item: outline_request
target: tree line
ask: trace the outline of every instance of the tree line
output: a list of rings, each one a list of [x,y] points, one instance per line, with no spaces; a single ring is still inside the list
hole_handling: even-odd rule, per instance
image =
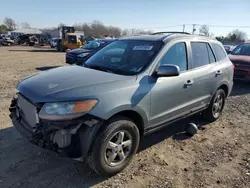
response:
[[[83,31],[86,37],[90,36],[99,37],[108,36],[117,37],[127,35],[151,34],[153,31],[149,30],[137,29],[122,29],[119,27],[110,25],[108,26],[97,20],[92,21],[94,22],[88,23],[78,23],[74,24],[75,29],[78,31]],[[222,42],[239,42],[243,41],[247,39],[247,33],[243,32],[238,29],[236,29],[230,32],[225,36],[214,36],[214,34],[210,32],[209,26],[207,25],[202,25],[199,29],[199,33],[204,35],[206,36],[213,37]],[[16,30],[18,26],[15,21],[11,18],[7,16],[4,20],[2,25],[0,25],[0,33],[3,33],[7,31],[11,31]],[[22,22],[19,27],[24,28],[31,28],[30,24],[26,22]],[[51,28],[53,29],[57,29],[66,24],[60,23],[57,27]]]
[[[215,36],[215,38],[219,41],[223,43],[231,42],[235,42],[236,43],[245,41],[247,38],[247,33],[239,30],[240,29],[236,29],[230,32],[225,36]],[[210,32],[209,27],[208,25],[202,25],[199,30],[200,33],[206,36],[213,37],[214,35],[214,34]]]
[[[149,30],[133,29],[122,29],[116,26],[108,25],[110,26],[104,25],[101,21],[95,20],[93,22],[89,23],[78,23],[74,24],[74,26],[77,31],[83,31],[85,36],[87,37],[90,36],[98,37],[107,36],[117,37],[126,35],[141,34],[150,34],[153,32]],[[66,24],[60,23],[58,27],[59,28]]]
[[[12,31],[18,28],[18,26],[16,22],[11,18],[10,17],[6,17],[3,22],[4,23],[0,25],[0,33],[3,33],[8,31]],[[21,28],[31,28],[30,24],[26,22],[22,22],[21,24]]]

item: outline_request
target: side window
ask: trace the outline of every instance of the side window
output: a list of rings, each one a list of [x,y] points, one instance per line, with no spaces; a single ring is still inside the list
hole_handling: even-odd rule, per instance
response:
[[[171,64],[179,66],[181,72],[182,71],[186,71],[187,69],[187,57],[186,44],[183,42],[179,43],[178,43],[169,48],[168,50],[162,59],[161,58],[160,64]]]
[[[213,63],[216,62],[215,57],[209,44],[207,44],[207,48],[209,56],[209,63]]]
[[[210,61],[209,58],[209,56],[207,48],[207,43],[201,42],[191,42],[192,55],[193,63],[193,68],[195,68],[203,66],[208,65]]]
[[[224,51],[222,47],[218,44],[214,43],[212,43],[212,47],[215,53],[215,54],[217,61],[219,61],[225,58],[227,55]]]

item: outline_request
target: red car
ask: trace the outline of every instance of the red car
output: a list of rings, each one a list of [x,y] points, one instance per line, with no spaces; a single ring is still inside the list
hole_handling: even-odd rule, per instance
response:
[[[235,66],[234,73],[234,79],[250,81],[250,41],[246,42],[245,42],[237,46],[229,55],[229,57],[231,61],[234,65]]]

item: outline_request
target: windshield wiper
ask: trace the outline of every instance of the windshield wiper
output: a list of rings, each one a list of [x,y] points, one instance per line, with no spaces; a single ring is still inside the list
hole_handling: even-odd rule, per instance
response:
[[[85,67],[92,69],[98,70],[106,72],[113,72],[113,70],[112,70],[108,67],[101,66],[97,65],[91,65],[91,66],[84,64],[84,68]]]
[[[104,66],[94,65],[90,65],[92,66],[85,64],[84,63],[84,67],[88,68],[102,71],[107,72],[116,73],[114,74],[128,75],[132,75],[132,73],[130,72],[128,72],[118,68],[113,68]]]

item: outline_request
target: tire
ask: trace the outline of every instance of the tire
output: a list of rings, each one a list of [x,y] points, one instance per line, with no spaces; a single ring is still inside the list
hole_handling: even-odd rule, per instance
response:
[[[224,90],[222,89],[218,89],[214,95],[211,101],[210,102],[209,107],[204,111],[203,116],[206,119],[211,122],[212,122],[218,119],[221,115],[224,108],[226,96]],[[217,113],[214,112],[215,104],[215,103],[219,96],[221,97],[221,103],[222,101],[220,108]]]
[[[110,176],[114,175],[118,173],[128,166],[131,161],[133,157],[136,153],[139,145],[140,140],[140,136],[139,131],[137,127],[133,121],[125,117],[119,116],[109,121],[105,127],[101,129],[95,140],[92,144],[90,150],[87,161],[90,167],[97,173],[102,176]],[[119,144],[119,149],[123,148],[123,152],[117,150],[120,150],[113,147],[118,147],[117,145],[112,145],[112,149],[108,148],[108,143],[112,142],[116,144],[120,142],[119,139],[123,132],[124,138],[122,143],[129,143],[131,140],[131,144],[128,146],[123,146]],[[120,155],[126,156],[122,161]],[[115,156],[117,157],[113,158],[107,155]]]

